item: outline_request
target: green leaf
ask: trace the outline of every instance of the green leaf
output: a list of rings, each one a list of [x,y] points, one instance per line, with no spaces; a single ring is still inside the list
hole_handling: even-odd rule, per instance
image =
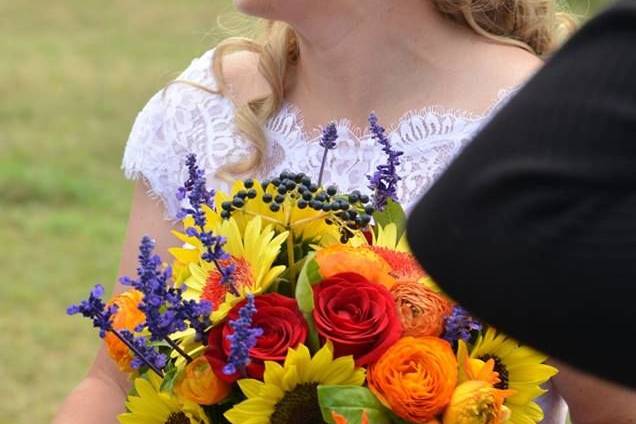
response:
[[[298,278],[295,295],[299,308],[305,319],[308,325],[309,331],[307,344],[311,352],[316,352],[320,347],[319,338],[315,328],[312,313],[314,308],[313,285],[319,282],[322,278],[320,274],[318,265],[314,258],[316,253],[311,251],[306,258],[304,265]]]
[[[316,254],[313,252],[308,255],[298,278],[295,296],[300,309],[304,313],[308,313],[312,312],[314,307],[313,292],[312,286],[321,280],[318,265],[314,258]]]
[[[180,374],[179,370],[173,363],[169,363],[164,372],[164,378],[160,387],[160,391],[163,391],[171,393],[176,382],[179,374]]]
[[[368,388],[359,386],[318,386],[318,396],[323,418],[328,424],[335,424],[332,416],[332,412],[336,412],[346,418],[350,424],[361,424],[362,414],[366,411],[369,423],[378,424],[390,424],[391,420],[388,411],[369,390]]]
[[[373,217],[375,222],[383,227],[392,223],[396,224],[398,239],[403,235],[406,229],[406,222],[407,220],[406,215],[401,205],[389,198],[384,210],[374,212]]]

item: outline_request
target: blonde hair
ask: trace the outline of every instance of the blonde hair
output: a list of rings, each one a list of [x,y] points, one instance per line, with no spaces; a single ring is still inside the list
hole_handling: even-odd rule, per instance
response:
[[[251,141],[256,149],[256,154],[242,162],[228,165],[218,173],[220,177],[229,178],[231,174],[242,174],[255,169],[261,164],[267,144],[263,128],[266,122],[280,110],[284,100],[289,68],[298,60],[299,52],[296,34],[290,25],[281,22],[271,21],[266,23],[260,39],[234,37],[226,39],[217,46],[213,60],[212,69],[218,85],[218,92],[224,95],[228,95],[228,87],[225,81],[223,69],[224,56],[236,52],[251,52],[258,55],[258,71],[269,85],[269,94],[251,99],[243,104],[236,104],[235,123],[237,130]],[[481,35],[501,43],[518,46],[541,57],[550,53],[575,26],[574,20],[564,13],[557,13],[555,0],[431,0],[438,11],[449,18],[468,26]]]

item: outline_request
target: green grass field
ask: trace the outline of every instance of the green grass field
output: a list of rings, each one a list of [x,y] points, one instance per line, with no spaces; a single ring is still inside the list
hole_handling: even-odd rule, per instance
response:
[[[124,144],[134,117],[151,94],[176,75],[190,60],[213,45],[216,37],[210,34],[218,14],[229,9],[226,0],[114,0],[106,2],[100,0],[20,1],[0,0],[0,217],[0,424],[48,423],[61,400],[85,372],[98,346],[95,331],[79,319],[65,316],[66,306],[84,296],[95,281],[111,287],[115,280],[132,186],[123,178],[119,167]]]
[[[147,99],[188,64],[190,60],[215,44],[209,33],[216,23],[216,15],[226,3],[219,0],[112,0],[14,1],[0,0],[0,218],[0,275],[0,423],[44,423],[50,420],[60,401],[85,372],[98,346],[95,330],[78,318],[65,316],[65,306],[83,297],[93,281],[113,286],[128,212],[131,186],[122,176],[119,166],[124,145],[134,117]]]

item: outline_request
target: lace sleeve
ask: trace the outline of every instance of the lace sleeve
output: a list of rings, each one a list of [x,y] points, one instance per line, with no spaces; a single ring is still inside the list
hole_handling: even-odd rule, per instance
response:
[[[216,178],[216,172],[227,163],[241,160],[252,152],[251,145],[235,134],[233,121],[234,109],[230,100],[189,84],[179,82],[172,84],[153,96],[136,118],[126,146],[122,166],[126,177],[133,180],[143,178],[149,186],[149,195],[162,201],[165,207],[165,218],[172,220],[176,218],[180,205],[176,197],[177,188],[187,179],[187,170],[184,164],[186,155],[195,153],[201,166],[206,172],[209,184],[217,189],[227,189],[227,182]],[[212,50],[194,61],[180,76],[176,81],[188,81],[214,90],[216,86],[211,70]]]

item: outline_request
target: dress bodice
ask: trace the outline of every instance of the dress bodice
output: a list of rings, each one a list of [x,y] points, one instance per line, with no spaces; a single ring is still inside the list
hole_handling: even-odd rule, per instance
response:
[[[180,206],[174,194],[186,178],[185,155],[195,153],[202,167],[206,170],[209,184],[218,190],[228,190],[228,182],[218,176],[217,171],[226,165],[240,162],[255,152],[255,147],[236,131],[234,123],[234,106],[229,99],[184,83],[174,83],[155,95],[138,115],[126,147],[123,168],[129,178],[144,177],[148,183],[152,194],[164,202],[167,218],[173,219]],[[398,187],[398,197],[407,210],[424,194],[446,167],[509,96],[512,90],[501,90],[489,110],[481,115],[435,106],[424,108],[406,113],[395,123],[387,126],[387,133],[395,149],[404,152],[398,172],[402,179]],[[317,177],[324,151],[320,144],[321,129],[306,130],[300,112],[291,104],[284,104],[280,111],[268,121],[265,128],[267,147],[262,165],[251,173],[253,177],[266,178],[287,169]],[[367,185],[366,176],[372,174],[377,166],[386,161],[385,155],[367,131],[353,127],[347,119],[336,122],[339,136],[335,149],[328,154],[324,182],[337,185],[342,191],[365,190]],[[217,85],[211,71],[211,62],[214,50],[193,61],[177,80],[194,82],[214,90]]]

